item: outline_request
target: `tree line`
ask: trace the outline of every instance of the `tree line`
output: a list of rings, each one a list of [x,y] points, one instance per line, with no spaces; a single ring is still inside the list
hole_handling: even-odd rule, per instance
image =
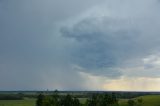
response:
[[[52,95],[47,95],[39,94],[37,98],[36,105],[37,106],[118,106],[118,101],[116,95],[114,93],[110,94],[94,94],[90,97],[85,99],[88,99],[85,101],[86,102],[82,104],[79,99],[80,98],[78,98],[75,96],[67,94],[68,95],[63,95],[63,96],[58,94],[58,92],[56,92]]]

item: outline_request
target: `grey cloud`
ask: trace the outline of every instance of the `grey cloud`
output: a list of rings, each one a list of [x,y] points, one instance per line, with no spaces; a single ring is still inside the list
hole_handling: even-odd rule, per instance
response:
[[[138,36],[141,34],[139,32],[134,29],[123,29],[113,30],[108,28],[112,25],[111,24],[115,23],[115,20],[111,20],[105,19],[107,17],[103,17],[102,22],[100,22],[96,19],[90,19],[84,20],[80,22],[71,28],[62,28],[61,31],[63,36],[66,37],[73,39],[72,38],[76,40],[78,44],[73,50],[72,53],[74,60],[84,67],[89,68],[93,68],[113,67],[117,65],[122,59],[119,61],[118,59],[122,57],[122,58],[127,57],[131,53],[133,53],[136,47],[138,44],[135,44]],[[122,23],[118,24],[117,23],[114,25],[123,26],[123,24]]]
[[[146,30],[147,28],[152,26],[143,26],[144,30],[138,27],[135,27],[135,25],[139,25],[143,23],[139,22],[142,21],[138,19],[132,20],[136,23],[130,23],[131,19],[121,19],[117,17],[117,19],[111,19],[107,17],[96,17],[94,18],[90,17],[86,19],[83,19],[75,24],[71,27],[63,27],[61,30],[62,36],[63,36],[69,39],[74,39],[77,44],[71,51],[70,50],[71,54],[72,62],[84,68],[86,68],[87,72],[88,72],[99,75],[105,75],[106,77],[111,75],[113,78],[121,76],[122,74],[117,68],[126,67],[130,65],[126,63],[128,62],[126,61],[134,60],[135,58],[139,58],[139,60],[152,53],[156,50],[157,50],[158,46],[157,37],[158,30],[155,32],[151,34],[150,31],[152,30]],[[155,42],[149,43],[151,39],[157,41]],[[101,71],[100,70],[104,68],[106,68],[105,70]],[[108,68],[113,68],[113,70],[112,70]]]
[[[58,88],[63,89],[68,89],[72,88],[74,90],[79,88],[80,89],[85,88],[83,80],[79,74],[75,70],[74,72],[71,68],[67,68],[69,64],[67,54],[65,51],[64,45],[63,39],[57,35],[56,26],[58,22],[64,21],[77,15],[82,13],[82,12],[95,5],[96,0],[95,1],[91,0],[79,1],[71,0],[67,1],[59,0],[27,0],[16,0],[12,1],[8,0],[1,0],[0,3],[0,64],[0,86],[1,86],[0,90],[16,90],[23,89],[21,90],[29,89],[31,90],[36,89],[40,90],[49,88],[54,89]]]
[[[79,1],[75,0],[32,0],[0,0],[0,86],[1,86],[0,90],[11,89],[45,89],[49,88],[54,89],[85,89],[89,88],[85,81],[79,73],[81,71],[91,74],[109,77],[110,78],[115,78],[124,75],[117,68],[124,66],[128,67],[131,64],[127,64],[129,61],[135,58],[142,58],[142,57],[159,50],[159,22],[159,8],[155,2],[146,2],[142,5],[145,0],[139,1],[137,0],[133,3],[126,0],[117,2],[117,0],[112,1],[100,0],[83,0]],[[100,13],[107,14],[105,17],[101,16],[94,17]],[[73,69],[74,64],[82,68],[80,71],[78,68]],[[133,62],[135,66],[137,61]],[[79,17],[78,21],[75,19]],[[61,27],[62,22],[64,26]],[[92,16],[93,12],[95,16]],[[130,4],[128,8],[128,3]],[[139,4],[137,8],[137,4]]]

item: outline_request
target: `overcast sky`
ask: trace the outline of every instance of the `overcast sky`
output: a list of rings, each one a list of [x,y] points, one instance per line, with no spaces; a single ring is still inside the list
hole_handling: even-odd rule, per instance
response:
[[[160,0],[0,0],[0,90],[44,90],[48,89],[51,90],[57,89],[62,90],[112,90],[153,91],[160,91],[160,13],[159,15],[160,7]]]

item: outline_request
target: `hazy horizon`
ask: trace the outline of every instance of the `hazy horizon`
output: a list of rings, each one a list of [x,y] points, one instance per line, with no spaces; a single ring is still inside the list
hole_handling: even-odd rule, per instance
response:
[[[45,89],[54,90],[56,89],[61,90],[71,90],[106,91],[160,91],[160,29],[160,16],[159,12],[160,8],[160,0],[79,0],[18,0],[0,0],[0,91],[9,90],[47,90]]]

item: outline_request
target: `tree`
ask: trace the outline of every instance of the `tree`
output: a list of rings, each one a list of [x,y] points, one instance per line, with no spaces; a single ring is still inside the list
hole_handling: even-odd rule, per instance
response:
[[[139,103],[142,103],[143,99],[142,101],[142,98],[141,98],[137,99],[138,104]]]
[[[112,100],[111,104],[114,106],[118,106],[118,100],[115,93],[112,93],[111,98],[112,98],[111,102]]]
[[[97,101],[97,95],[95,94],[93,95],[92,96],[92,97],[88,99],[87,100],[85,104],[87,106],[98,106],[95,104],[99,103]]]
[[[135,105],[135,101],[130,99],[129,101],[128,99],[128,106],[134,106]]]
[[[61,101],[61,105],[64,106],[73,106],[73,100],[71,96],[69,95],[65,96]]]
[[[138,106],[141,106],[143,101],[142,97],[141,99],[140,97],[138,100],[137,98]]]
[[[80,106],[80,104],[79,99],[75,98],[73,100],[73,106]]]
[[[45,98],[43,94],[39,94],[37,98],[36,105],[37,106],[43,106],[43,102],[44,98]]]
[[[107,94],[96,94],[92,95],[92,96],[89,100],[88,98],[85,104],[85,106],[118,106],[118,101],[115,94],[112,94],[110,95],[106,93]]]
[[[60,103],[60,99],[58,93],[59,93],[58,90],[55,90],[52,96],[51,97],[50,104],[52,104],[52,106],[59,106],[60,105],[59,101]]]

